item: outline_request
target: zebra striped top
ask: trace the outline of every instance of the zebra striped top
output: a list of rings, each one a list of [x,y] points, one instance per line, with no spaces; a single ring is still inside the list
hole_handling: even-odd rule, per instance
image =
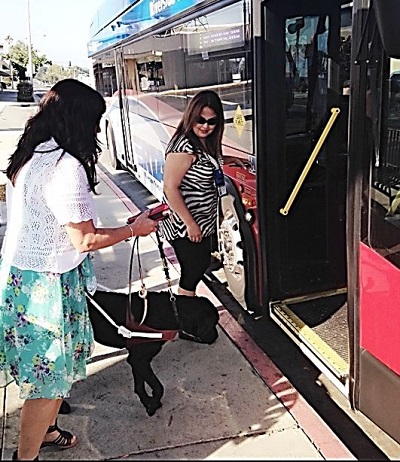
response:
[[[179,152],[196,155],[197,158],[188,169],[183,178],[180,187],[180,191],[188,209],[201,230],[203,238],[216,232],[218,199],[217,192],[214,180],[214,167],[209,155],[194,146],[186,136],[183,135],[167,147],[166,154],[173,152]],[[187,233],[186,226],[177,214],[171,210],[171,214],[161,222],[160,230],[165,238],[169,241],[174,240],[180,237],[188,237]],[[168,203],[165,195],[164,200]]]

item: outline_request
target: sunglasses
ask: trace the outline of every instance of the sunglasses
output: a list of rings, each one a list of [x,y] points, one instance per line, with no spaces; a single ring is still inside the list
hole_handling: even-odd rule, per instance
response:
[[[207,123],[209,126],[213,126],[217,125],[218,121],[218,118],[216,117],[212,117],[214,118],[207,119],[201,116],[199,116],[198,118],[197,116],[196,123],[203,125]]]

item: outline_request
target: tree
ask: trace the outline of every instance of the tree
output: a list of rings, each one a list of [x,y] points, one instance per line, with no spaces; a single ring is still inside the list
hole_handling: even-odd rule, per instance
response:
[[[86,69],[72,65],[71,61],[68,62],[68,68],[54,63],[44,55],[39,55],[37,50],[32,48],[32,62],[35,67],[36,71],[34,75],[36,78],[44,83],[53,84],[60,80],[67,78],[78,78],[83,75],[88,77],[89,73],[88,69]],[[5,39],[9,46],[9,52],[3,56],[11,61],[14,69],[18,75],[20,80],[26,80],[26,73],[29,60],[28,49],[28,45],[22,41],[18,41],[15,45],[12,45],[13,41],[12,36],[7,36]]]
[[[22,80],[26,78],[26,73],[27,67],[29,60],[28,45],[22,41],[18,41],[15,45],[11,45],[8,52],[5,56],[5,58],[11,60],[13,67],[17,69],[19,77]],[[44,55],[39,55],[37,50],[32,48],[32,62],[36,69],[45,64],[52,65],[51,61]],[[7,37],[9,45],[13,41],[11,37]]]
[[[41,81],[52,85],[60,80],[71,76],[67,73],[63,66],[55,64],[48,66],[44,66],[39,69],[36,75],[36,78]]]
[[[84,69],[78,66],[66,67],[56,64],[51,64],[53,65],[40,67],[36,74],[35,78],[43,83],[53,84],[60,80],[67,78],[79,78],[82,76],[88,77],[89,73],[87,69]]]

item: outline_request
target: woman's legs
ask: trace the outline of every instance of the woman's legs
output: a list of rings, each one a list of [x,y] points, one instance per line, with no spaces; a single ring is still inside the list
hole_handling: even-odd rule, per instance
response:
[[[18,310],[2,310],[1,321],[3,332],[13,332],[13,335],[3,335],[0,345],[1,352],[7,355],[6,359],[9,369],[17,371],[18,382],[32,384],[29,389],[20,385],[20,398],[25,400],[20,417],[20,435],[17,459],[25,460],[34,459],[38,454],[41,446],[50,445],[65,448],[73,447],[77,441],[76,437],[68,432],[58,429],[55,425],[62,399],[49,399],[42,396],[67,396],[71,388],[71,379],[76,380],[86,378],[86,360],[89,355],[93,341],[93,333],[85,299],[82,295],[85,282],[91,283],[94,278],[92,264],[88,257],[79,267],[59,276],[52,273],[39,273],[27,270],[20,270],[14,267],[10,267],[10,280],[17,280],[18,284],[29,289],[16,291],[12,284],[8,284],[2,292],[3,299],[9,300],[10,306],[18,307]],[[44,287],[48,293],[48,297],[37,302],[38,297],[31,297],[37,288]],[[40,364],[44,373],[37,376],[35,364]],[[57,301],[62,309],[55,310],[54,305]],[[80,357],[75,357],[76,351],[81,351]],[[50,426],[55,427],[48,433]],[[20,322],[25,319],[31,322]]]
[[[20,432],[18,452],[18,460],[32,460],[37,456],[43,443],[54,442],[58,437],[60,440],[60,432],[57,428],[54,431],[48,432],[49,427],[55,425],[62,399],[51,399],[39,398],[25,401],[21,411],[20,420]],[[60,447],[73,447],[77,442],[76,436],[71,436],[70,441],[63,441],[54,445]],[[63,436],[61,430],[61,441]]]
[[[171,242],[173,248],[180,265],[181,273],[178,290],[178,295],[195,296],[196,287],[201,280],[207,268],[209,267],[211,259],[211,248],[212,236],[208,236],[198,243],[191,242],[188,238],[179,238]]]
[[[20,431],[18,451],[18,460],[32,460],[38,455],[42,442],[50,438],[54,439],[54,435],[51,434],[45,435],[50,425],[54,424],[62,401],[61,399],[51,399],[40,398],[36,399],[26,399],[23,405],[20,416]]]

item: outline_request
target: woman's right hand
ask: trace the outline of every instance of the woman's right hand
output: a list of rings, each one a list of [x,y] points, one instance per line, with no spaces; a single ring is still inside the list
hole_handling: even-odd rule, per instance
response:
[[[193,242],[201,242],[202,238],[202,234],[200,228],[194,220],[188,225],[187,226],[187,231],[189,239]]]
[[[133,230],[135,236],[146,236],[154,232],[158,229],[158,225],[157,221],[147,218],[151,210],[147,210],[142,213],[137,217],[133,223],[129,225]]]

